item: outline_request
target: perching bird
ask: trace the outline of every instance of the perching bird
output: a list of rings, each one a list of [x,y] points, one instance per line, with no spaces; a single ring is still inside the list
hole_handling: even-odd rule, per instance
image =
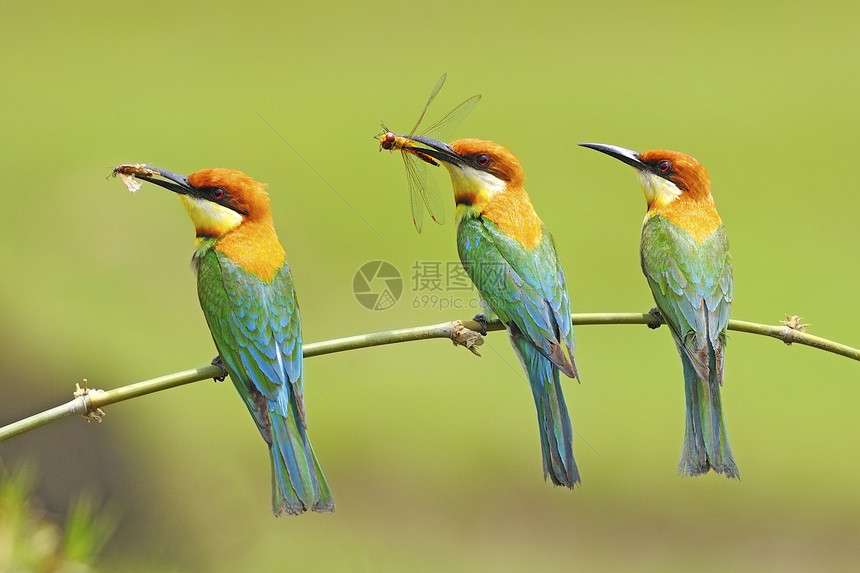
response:
[[[713,470],[730,478],[740,477],[732,455],[723,418],[720,390],[722,384],[724,350],[733,290],[732,266],[725,229],[714,205],[709,177],[704,167],[694,158],[674,151],[654,150],[641,153],[610,145],[586,143],[580,145],[600,151],[637,169],[648,207],[641,236],[641,264],[659,310],[669,327],[679,352],[683,366],[687,402],[685,439],[679,469],[683,475],[698,475]]]
[[[178,194],[195,227],[196,237],[193,265],[196,270],[200,303],[223,364],[269,447],[272,466],[272,502],[274,515],[299,514],[307,510],[330,512],[335,509],[331,493],[308,439],[302,393],[302,335],[299,309],[285,252],[276,235],[265,186],[239,171],[228,169],[204,169],[187,177],[149,166],[132,166],[132,174]]]
[[[429,162],[427,156],[446,165],[452,180],[456,207],[457,243],[460,260],[489,309],[498,316],[506,327],[513,346],[528,376],[537,409],[545,479],[548,475],[554,484],[573,488],[580,480],[572,449],[572,429],[560,382],[559,371],[572,378],[579,378],[573,358],[574,344],[570,304],[563,271],[558,259],[552,237],[537,214],[524,188],[524,173],[517,158],[504,147],[493,142],[474,139],[458,140],[449,145],[426,137],[415,136],[402,148]]]

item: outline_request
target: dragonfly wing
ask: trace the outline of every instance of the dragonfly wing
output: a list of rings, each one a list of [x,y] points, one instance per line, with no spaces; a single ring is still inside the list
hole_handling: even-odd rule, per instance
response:
[[[419,219],[415,217],[416,211],[422,220],[425,206],[434,222],[441,225],[445,223],[445,211],[440,192],[433,176],[429,174],[427,167],[428,163],[420,157],[418,153],[402,150],[410,186],[410,195],[413,211],[413,217],[420,232],[421,227]]]
[[[459,125],[474,108],[481,99],[481,95],[479,94],[466,100],[456,107],[421,134],[422,135],[448,143]]]
[[[438,224],[443,225],[445,222],[445,210],[441,194],[432,176],[428,174],[428,170],[424,166],[423,170],[426,180],[426,184],[421,190],[421,195],[425,207],[433,220]]]
[[[411,135],[415,134],[429,107],[441,89],[447,77],[447,73],[444,73],[437,82],[432,91],[417,121],[412,129],[409,133]]]
[[[423,214],[425,207],[433,220],[439,224],[445,224],[445,210],[443,201],[434,180],[427,172],[427,163],[417,155],[400,149],[407,173],[413,222],[419,234],[423,228]],[[448,141],[458,126],[472,110],[480,99],[481,95],[475,95],[460,104],[420,134],[443,141]],[[434,87],[415,125],[408,135],[396,137],[411,139],[418,129],[429,107],[441,89],[448,74],[443,74]],[[400,148],[401,144],[394,148]]]
[[[416,216],[417,210],[423,218],[421,211],[421,205],[416,205],[419,193],[428,212],[435,222],[439,224],[445,224],[445,210],[442,198],[433,178],[428,176],[425,162],[410,154],[404,152],[404,160],[407,164],[407,171],[410,171],[410,163],[414,168],[415,176],[409,174],[410,184],[410,190],[413,212],[413,218],[420,233],[421,227]],[[480,99],[482,95],[475,95],[460,104],[426,130],[423,135],[446,142],[450,139],[457,127],[474,108]],[[432,101],[445,79],[443,75],[428,103]],[[420,180],[421,184],[413,184]]]
[[[423,211],[422,198],[424,195],[424,188],[433,181],[427,176],[426,164],[415,156],[406,152],[402,152],[403,159],[406,171],[410,198],[413,222],[419,234],[423,228]]]

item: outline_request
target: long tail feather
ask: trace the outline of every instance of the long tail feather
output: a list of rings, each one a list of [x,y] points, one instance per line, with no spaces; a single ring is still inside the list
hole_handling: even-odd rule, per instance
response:
[[[726,427],[723,420],[720,393],[720,383],[716,368],[711,368],[709,380],[702,379],[687,356],[682,353],[686,398],[686,427],[684,443],[679,467],[679,471],[684,475],[698,475],[706,473],[712,469],[716,472],[725,474],[729,478],[739,478],[739,473],[730,449]]]
[[[512,336],[511,341],[528,375],[537,410],[543,459],[544,477],[549,476],[553,484],[572,488],[581,481],[574,458],[572,446],[572,427],[561,387],[558,368],[538,351],[536,347],[522,336]]]
[[[284,514],[296,515],[308,510],[323,512],[330,512],[334,510],[334,502],[328,485],[311,446],[304,426],[299,419],[295,406],[290,403],[290,414],[286,419],[278,412],[270,412],[272,427],[272,443],[270,448],[273,470],[273,513],[277,516]]]

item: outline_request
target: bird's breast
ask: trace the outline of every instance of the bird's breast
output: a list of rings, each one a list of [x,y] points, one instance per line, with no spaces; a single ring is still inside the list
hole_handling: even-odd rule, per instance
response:
[[[237,229],[221,238],[215,248],[247,271],[254,274],[266,283],[271,282],[286,260],[286,254],[276,235],[274,228],[270,222],[265,221],[257,223],[247,222]]]
[[[521,190],[510,190],[493,196],[492,200],[486,203],[481,211],[481,216],[495,223],[500,230],[508,236],[517,241],[525,248],[532,250],[540,243],[543,235],[543,225],[525,191]]]
[[[646,214],[645,222],[655,216],[663,216],[671,222],[686,231],[699,243],[712,234],[721,224],[721,220],[712,202],[699,201],[695,202],[677,200],[665,205],[652,207]]]

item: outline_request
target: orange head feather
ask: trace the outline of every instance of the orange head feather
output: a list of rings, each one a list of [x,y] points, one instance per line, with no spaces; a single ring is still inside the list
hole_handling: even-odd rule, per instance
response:
[[[266,281],[271,281],[278,269],[284,264],[286,256],[274,229],[266,186],[254,180],[239,170],[221,168],[200,170],[186,178],[171,172],[145,165],[136,176],[176,192],[180,197],[194,225],[198,239],[215,239],[215,249]],[[211,248],[211,241],[199,242],[200,248]]]
[[[455,153],[465,159],[470,159],[475,162],[477,168],[484,167],[485,171],[506,182],[509,187],[523,187],[524,173],[519,161],[508,149],[501,145],[491,141],[475,139],[462,139],[452,142],[451,147]],[[486,156],[486,160],[482,156]]]
[[[219,229],[220,237],[216,249],[265,281],[271,281],[277,271],[283,264],[286,257],[285,252],[276,235],[270,208],[270,201],[265,184],[257,182],[243,172],[231,169],[216,168],[200,170],[189,176],[189,183],[198,190],[211,190],[217,195],[223,195],[219,204],[226,206],[233,211],[242,215],[242,220],[237,227]],[[202,230],[186,200],[185,202],[199,235]]]
[[[675,184],[685,198],[695,200],[709,200],[711,196],[711,183],[706,169],[701,163],[691,156],[679,152],[666,150],[650,150],[639,154],[640,161],[649,166],[659,175]]]
[[[221,190],[224,194],[222,204],[243,215],[245,221],[250,221],[271,218],[270,201],[265,184],[257,182],[243,172],[237,170],[224,168],[200,169],[188,177],[188,181],[191,186],[199,190]]]
[[[711,193],[711,185],[706,168],[694,158],[679,152],[664,150],[653,150],[640,153],[612,145],[586,143],[581,145],[603,152],[637,169],[648,207],[648,218],[658,215],[666,217],[681,227],[687,230],[699,241],[714,231],[721,223]]]
[[[479,217],[492,221],[506,234],[531,250],[539,243],[543,235],[543,227],[524,188],[524,173],[518,160],[508,149],[492,141],[473,139],[463,139],[447,144],[424,137],[414,137],[413,141],[423,144],[427,148],[415,148],[426,155],[445,164],[451,176],[459,221],[468,216]]]

